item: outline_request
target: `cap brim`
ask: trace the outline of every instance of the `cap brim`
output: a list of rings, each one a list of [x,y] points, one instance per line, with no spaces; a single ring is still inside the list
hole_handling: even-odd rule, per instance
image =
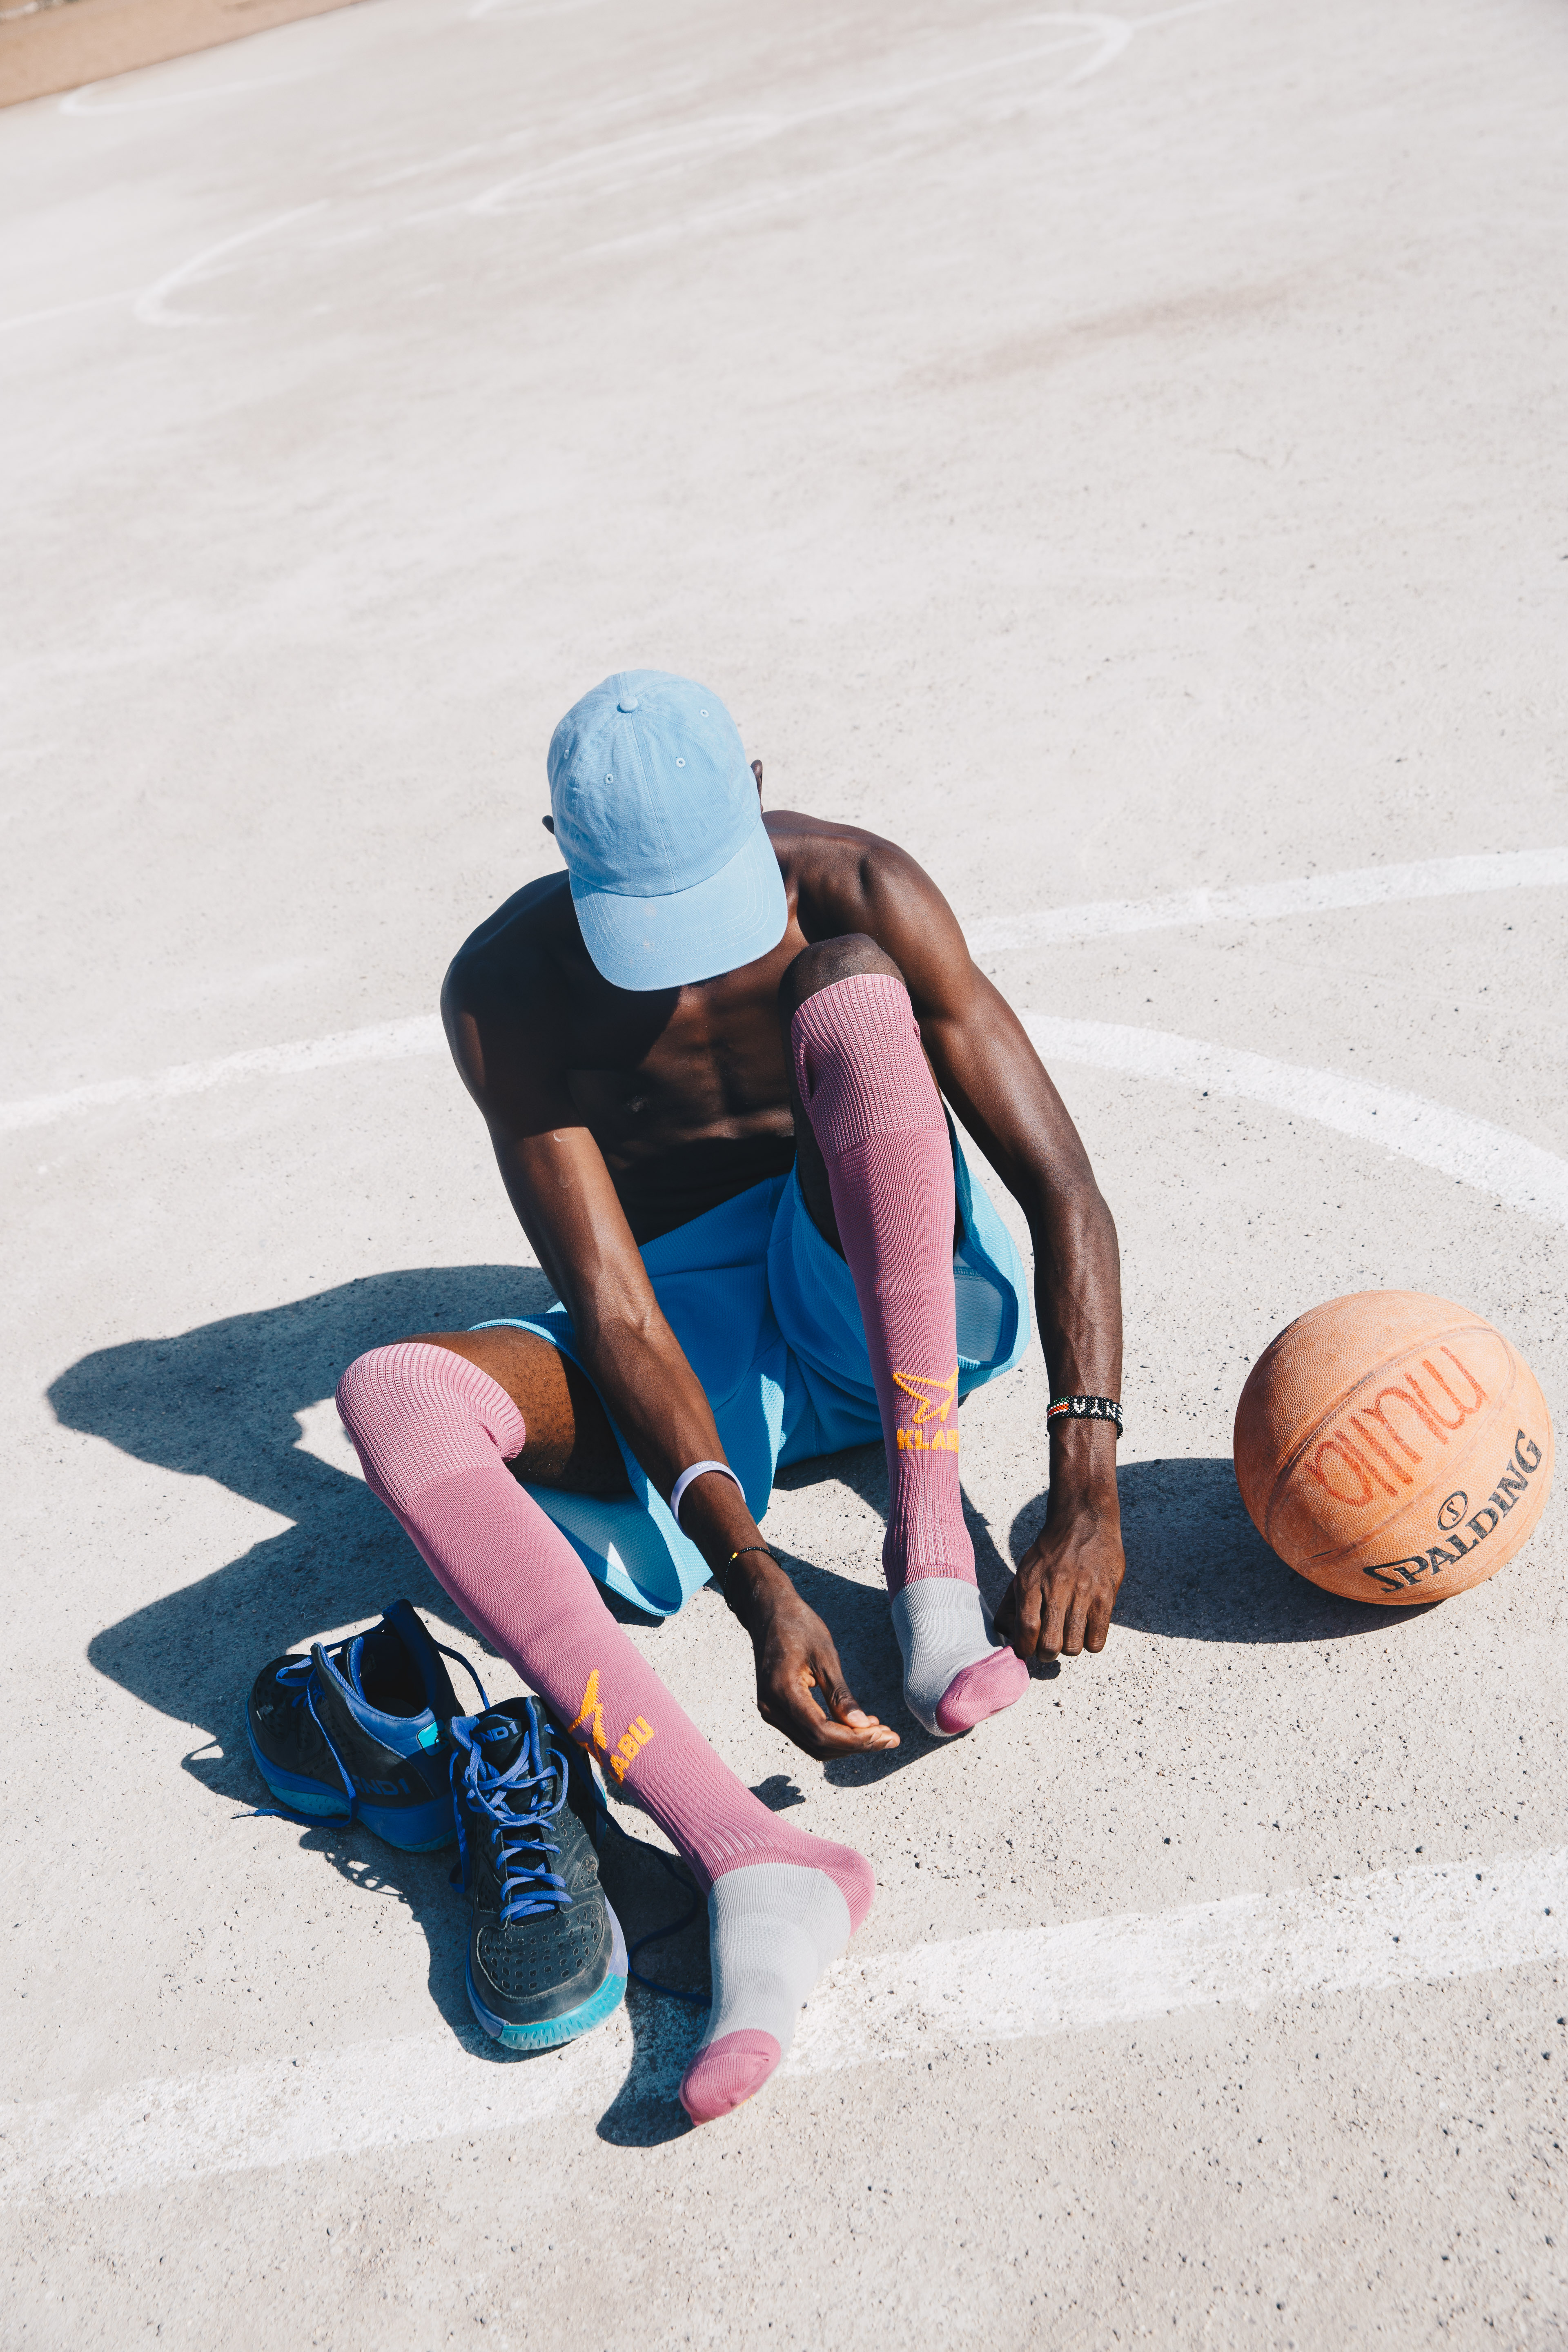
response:
[[[788,904],[776,856],[760,818],[755,829],[734,857],[716,873],[686,890],[655,898],[630,898],[595,889],[571,879],[572,893],[584,943],[595,966],[614,986],[643,992],[687,984],[734,970],[770,952],[781,940],[788,919]]]

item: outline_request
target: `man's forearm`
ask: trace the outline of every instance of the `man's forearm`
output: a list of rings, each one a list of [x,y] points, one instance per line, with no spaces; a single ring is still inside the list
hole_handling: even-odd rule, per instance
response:
[[[1119,1247],[1114,1221],[1099,1189],[1089,1185],[1045,1200],[1030,1221],[1036,1251],[1036,1293],[1041,1340],[1052,1396],[1092,1394],[1120,1399],[1122,1367],[1122,1335]],[[1115,1429],[1103,1422],[1058,1423],[1051,1431],[1052,1496],[1063,1486],[1070,1495],[1115,1479]]]
[[[1028,1548],[997,1613],[997,1628],[1025,1659],[1103,1649],[1124,1570],[1116,1473],[1116,1425],[1110,1421],[1062,1418],[1050,1428],[1048,1507],[1045,1524]],[[1036,1246],[1037,1309],[1052,1396],[1091,1394],[1119,1399],[1122,1367],[1119,1255],[1113,1220],[1090,1180],[1047,1198],[1031,1226]]]
[[[664,1319],[644,1325],[613,1314],[602,1318],[574,1305],[573,1318],[580,1360],[614,1421],[651,1482],[668,1498],[676,1479],[692,1461],[723,1457],[709,1400]]]
[[[667,1501],[682,1472],[700,1460],[724,1461],[724,1452],[707,1397],[668,1325],[647,1328],[617,1318],[596,1321],[591,1315],[574,1325],[582,1364],[640,1465]],[[784,1576],[763,1553],[750,1549],[763,1541],[740,1487],[731,1478],[709,1474],[691,1483],[681,1498],[680,1527],[715,1571],[731,1571],[721,1578],[726,1597],[743,1601],[747,1594]],[[730,1570],[731,1555],[741,1551],[742,1559]]]

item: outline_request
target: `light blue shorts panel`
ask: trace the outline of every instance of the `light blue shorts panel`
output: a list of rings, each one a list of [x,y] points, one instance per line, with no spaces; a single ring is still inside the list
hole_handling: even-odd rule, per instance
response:
[[[880,1439],[881,1429],[858,1300],[847,1265],[816,1230],[793,1171],[763,1182],[646,1246],[641,1252],[656,1297],[712,1408],[724,1454],[741,1480],[752,1516],[763,1519],[777,1467]],[[535,1485],[527,1488],[600,1581],[650,1614],[671,1615],[710,1576],[700,1552],[682,1533],[616,1428],[632,1494],[620,1499],[579,1496]],[[983,1186],[975,1182],[955,1132],[955,1186],[963,1234],[953,1259],[961,1397],[1018,1363],[1030,1337],[1026,1276],[1018,1254]],[[559,1306],[536,1318],[495,1318],[536,1333],[580,1363],[570,1317]]]

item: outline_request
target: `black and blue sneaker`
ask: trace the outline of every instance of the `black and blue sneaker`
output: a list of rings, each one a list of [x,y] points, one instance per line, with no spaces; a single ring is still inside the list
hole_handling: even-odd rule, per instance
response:
[[[433,1852],[453,1842],[453,1804],[448,1772],[448,1725],[461,1712],[442,1657],[451,1657],[470,1674],[484,1706],[489,1703],[477,1673],[458,1653],[435,1643],[406,1599],[390,1606],[379,1626],[324,1649],[318,1643],[306,1656],[292,1654],[268,1663],[254,1684],[247,1708],[247,1732],[256,1766],[283,1811],[336,1826],[360,1822],[389,1843],[406,1852]]]
[[[599,1884],[598,1853],[608,1815],[584,1752],[555,1728],[538,1700],[529,1697],[453,1724],[450,1771],[465,1890],[473,1899],[466,1980],[471,2005],[483,2032],[510,2050],[542,2051],[565,2043],[609,2017],[624,1998],[628,1960],[622,1929]]]

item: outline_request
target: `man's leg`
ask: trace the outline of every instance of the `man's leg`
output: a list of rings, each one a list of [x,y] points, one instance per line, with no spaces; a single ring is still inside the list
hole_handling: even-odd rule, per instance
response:
[[[483,1331],[378,1349],[356,1360],[340,1382],[336,1401],[372,1489],[397,1517],[438,1580],[486,1638],[546,1700],[558,1725],[589,1748],[666,1831],[708,1888],[714,1993],[707,2036],[680,2089],[683,2105],[698,2123],[723,2114],[751,2096],[777,2067],[810,1988],[868,1913],[875,1885],[870,1866],[855,1851],[807,1836],[778,1820],[719,1760],[602,1602],[585,1567],[508,1465],[525,1459],[529,1430],[500,1371],[532,1393],[545,1375],[515,1349],[516,1333]],[[570,1461],[577,1434],[557,1428],[552,1441]]]
[[[508,1465],[513,1476],[525,1483],[606,1498],[631,1496],[621,1452],[602,1401],[581,1367],[532,1329],[498,1324],[475,1330],[416,1335],[406,1344],[443,1348],[489,1373],[515,1404],[527,1430],[523,1445]]]
[[[959,1473],[955,1295],[952,1266],[955,1213],[952,1150],[945,1119],[902,978],[889,958],[868,938],[826,940],[802,952],[785,974],[781,998],[796,1097],[801,1188],[817,1227],[846,1259],[856,1285],[887,1447],[890,1495],[883,1561],[905,1673],[906,1703],[929,1730],[946,1737],[964,1731],[1014,1702],[1027,1685],[1027,1670],[1010,1649],[993,1647],[976,1583],[973,1547],[963,1522]]]

